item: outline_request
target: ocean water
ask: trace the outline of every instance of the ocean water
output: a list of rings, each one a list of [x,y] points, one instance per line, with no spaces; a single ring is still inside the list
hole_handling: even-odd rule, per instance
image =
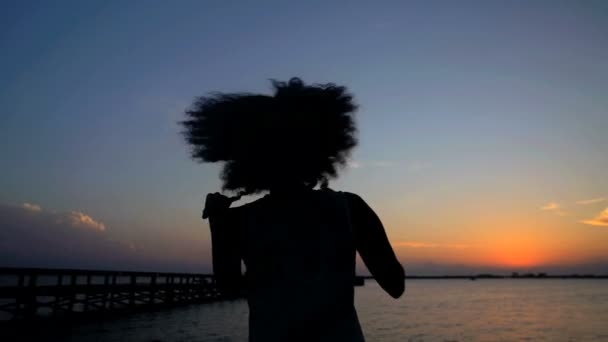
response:
[[[356,289],[356,306],[367,341],[608,341],[608,280],[598,279],[484,279],[475,281],[465,280],[408,280],[405,296],[395,300],[391,298],[373,281],[367,281],[365,286]],[[187,306],[168,310],[128,315],[109,320],[79,324],[52,336],[52,340],[84,341],[247,341],[247,303],[243,300]]]

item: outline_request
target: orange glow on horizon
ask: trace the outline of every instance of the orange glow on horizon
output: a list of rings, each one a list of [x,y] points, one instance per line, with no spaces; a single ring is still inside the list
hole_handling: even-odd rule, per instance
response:
[[[497,266],[520,267],[528,267],[539,266],[545,263],[543,259],[539,255],[538,251],[534,249],[527,248],[523,248],[520,246],[514,246],[510,248],[502,250],[496,252],[494,262]]]
[[[507,233],[503,232],[498,236],[494,236],[491,243],[486,247],[487,262],[496,266],[511,267],[530,267],[541,266],[551,262],[547,244],[537,233],[532,230],[521,230],[517,231],[513,230]]]
[[[506,222],[502,226],[487,229],[473,238],[469,241],[454,243],[448,240],[416,241],[397,241],[393,243],[396,253],[403,262],[416,260],[433,262],[443,264],[457,264],[482,267],[497,267],[507,269],[541,267],[545,265],[551,265],[563,261],[565,250],[554,241],[538,226],[531,228],[524,228],[522,224],[518,224],[519,228],[510,228]]]

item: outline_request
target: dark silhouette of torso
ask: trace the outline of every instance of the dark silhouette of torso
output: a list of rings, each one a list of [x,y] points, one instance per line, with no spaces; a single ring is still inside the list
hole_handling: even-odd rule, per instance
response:
[[[247,270],[246,283],[250,313],[250,341],[364,341],[354,305],[355,256],[357,249],[370,270],[387,292],[396,297],[403,292],[403,270],[394,255],[380,222],[371,209],[356,195],[342,192],[299,188],[288,191],[276,191],[252,203],[232,209],[224,215],[224,220],[211,220],[213,234],[214,270],[224,288],[229,289],[240,281],[240,259],[244,261]]]

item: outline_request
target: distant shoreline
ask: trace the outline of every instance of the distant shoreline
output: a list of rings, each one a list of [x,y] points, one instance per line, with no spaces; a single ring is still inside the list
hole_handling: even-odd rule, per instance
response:
[[[85,273],[92,276],[103,276],[107,275],[128,276],[134,275],[144,277],[149,277],[157,275],[174,276],[196,276],[213,277],[212,273],[171,272],[136,271],[114,270],[104,270],[100,269],[96,270],[76,269],[46,268],[16,267],[10,267],[0,266],[0,277],[4,275],[27,274],[50,275],[54,276],[59,275],[70,275],[76,273]],[[599,275],[586,273],[580,274],[576,273],[568,274],[549,274],[544,272],[532,273],[522,273],[514,272],[509,275],[504,275],[487,273],[483,273],[467,275],[406,275],[404,279],[468,279],[472,280],[483,279],[608,279],[608,274]],[[356,275],[356,278],[365,280],[374,279],[372,275]]]
[[[481,274],[479,275],[458,275],[424,276],[418,275],[406,276],[405,279],[465,279],[469,280],[488,279],[608,279],[608,275],[603,275],[585,274],[581,275],[577,274],[567,275],[526,275],[508,275]],[[375,278],[372,276],[358,276],[367,280]]]

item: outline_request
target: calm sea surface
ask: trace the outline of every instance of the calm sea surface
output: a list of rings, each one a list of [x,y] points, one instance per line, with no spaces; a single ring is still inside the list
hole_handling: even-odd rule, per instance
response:
[[[356,289],[356,306],[367,341],[608,341],[608,280],[566,280],[548,279],[542,280],[507,279],[503,280],[408,280],[405,296],[395,301],[384,293],[374,281],[367,281],[365,286]],[[84,341],[247,341],[247,305],[245,301],[237,301],[188,306],[171,310],[135,314],[108,321],[81,324],[53,338],[53,340]]]

